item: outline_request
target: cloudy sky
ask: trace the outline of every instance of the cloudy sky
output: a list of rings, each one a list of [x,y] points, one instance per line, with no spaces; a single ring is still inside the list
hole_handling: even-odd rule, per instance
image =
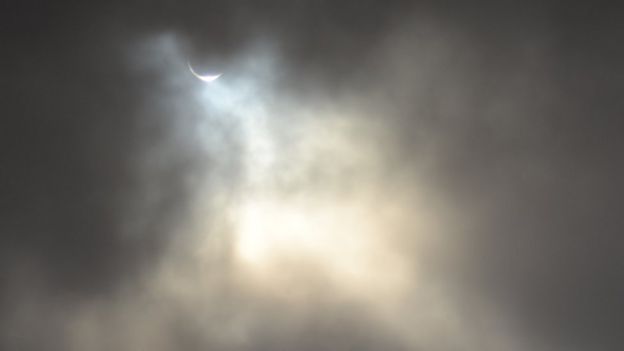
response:
[[[622,205],[624,102],[624,9],[613,2],[551,1],[483,1],[458,3],[429,1],[57,1],[9,1],[0,11],[2,26],[0,156],[0,348],[4,350],[209,350],[222,351],[317,350],[546,351],[623,350],[624,344],[624,250]],[[223,74],[211,84],[199,80],[189,71],[189,64],[200,74]]]

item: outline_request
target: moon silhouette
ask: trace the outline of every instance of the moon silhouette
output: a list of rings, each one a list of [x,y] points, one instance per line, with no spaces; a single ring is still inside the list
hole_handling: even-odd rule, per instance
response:
[[[196,72],[192,67],[188,61],[187,64],[190,71],[194,76],[200,80],[208,83],[213,82],[219,78],[222,74],[221,73],[214,75],[201,75]]]

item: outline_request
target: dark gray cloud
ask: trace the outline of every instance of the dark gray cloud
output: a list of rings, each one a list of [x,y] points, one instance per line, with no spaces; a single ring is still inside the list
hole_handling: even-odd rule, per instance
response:
[[[539,2],[497,1],[466,4],[358,1],[193,2],[53,3],[33,1],[9,4],[0,16],[3,26],[2,122],[0,129],[0,208],[1,346],[6,349],[66,349],[73,347],[130,349],[147,346],[193,350],[211,346],[222,350],[307,349],[497,349],[497,345],[565,350],[620,350],[624,344],[621,328],[624,305],[622,218],[618,211],[623,192],[620,132],[624,107],[619,93],[624,90],[622,8],[612,4],[552,1]],[[165,34],[176,38],[179,49],[201,68],[217,67],[232,75],[254,46],[269,45],[280,60],[276,85],[271,87],[284,100],[274,104],[277,133],[285,144],[298,136],[288,130],[289,111],[332,106],[363,113],[353,119],[378,125],[384,168],[375,186],[389,193],[426,186],[434,213],[438,202],[451,209],[438,245],[420,256],[407,244],[402,253],[414,265],[424,264],[428,283],[438,287],[464,327],[432,328],[418,318],[445,320],[422,306],[423,297],[406,298],[402,314],[388,322],[354,302],[347,302],[315,285],[307,300],[295,303],[247,291],[226,257],[212,266],[222,277],[208,288],[191,283],[199,273],[184,265],[177,245],[196,212],[199,179],[208,179],[208,194],[240,193],[242,138],[235,124],[210,122],[205,128],[222,139],[222,146],[206,152],[196,137],[203,110],[178,108],[192,103],[192,90],[170,78],[148,43]],[[311,162],[306,177],[281,178],[283,190],[304,182],[315,189],[349,188],[344,183],[328,184],[331,155]],[[173,261],[182,284],[200,292],[172,292],[158,285],[170,278],[161,271]],[[218,224],[219,207],[209,207],[205,221]],[[490,324],[493,314],[505,323],[505,332]],[[415,233],[402,227],[400,237],[407,243]],[[434,343],[420,334],[437,335],[447,340]],[[465,348],[448,340],[472,340]],[[348,172],[348,166],[335,165],[334,172]],[[215,294],[205,300],[197,296],[208,291]],[[357,192],[357,170],[351,179]],[[470,335],[442,334],[446,330]],[[318,307],[301,310],[300,304]]]

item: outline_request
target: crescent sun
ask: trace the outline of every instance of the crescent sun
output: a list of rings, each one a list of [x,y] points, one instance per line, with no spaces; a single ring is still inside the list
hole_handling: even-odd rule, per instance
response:
[[[202,81],[207,82],[209,83],[214,81],[219,78],[222,74],[221,73],[214,75],[201,75],[196,72],[192,67],[188,61],[187,63],[188,67],[191,73],[197,78]]]

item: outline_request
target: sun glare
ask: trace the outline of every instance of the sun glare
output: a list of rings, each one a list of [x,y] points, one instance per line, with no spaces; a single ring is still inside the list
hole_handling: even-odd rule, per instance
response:
[[[297,267],[314,268],[339,286],[353,292],[373,294],[388,293],[399,288],[405,272],[396,255],[384,240],[381,219],[360,203],[336,200],[332,203],[323,203],[311,201],[297,201],[289,199],[253,199],[243,204],[238,211],[237,234],[235,245],[236,256],[246,269],[256,276],[269,281],[286,267],[297,270]]]

